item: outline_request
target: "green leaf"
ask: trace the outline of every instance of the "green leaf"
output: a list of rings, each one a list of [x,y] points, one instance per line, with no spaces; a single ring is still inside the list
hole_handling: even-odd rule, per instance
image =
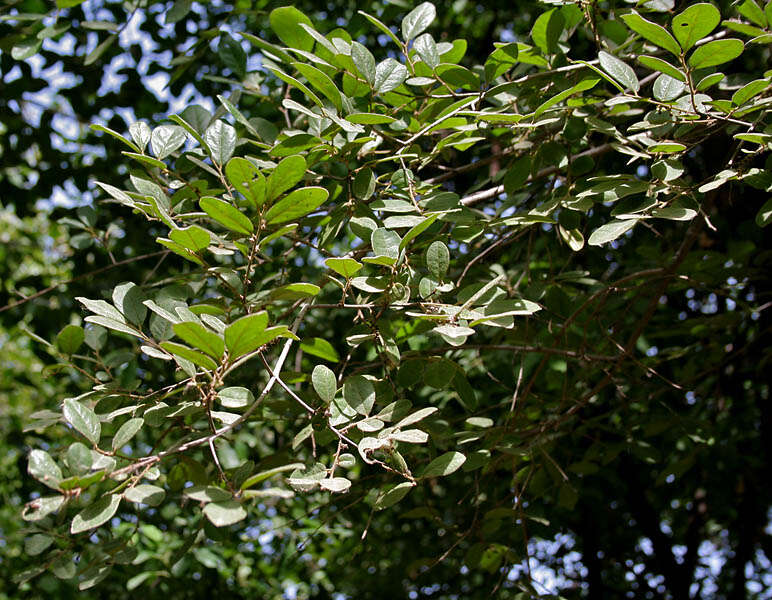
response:
[[[537,108],[534,112],[534,117],[538,117],[549,108],[574,94],[594,88],[601,79],[589,76],[570,88],[559,93],[546,101]]]
[[[66,325],[58,334],[56,340],[56,344],[60,351],[68,355],[74,354],[81,346],[85,339],[85,333],[82,327],[75,325]]]
[[[342,111],[342,99],[341,94],[330,77],[314,66],[298,62],[293,62],[292,65],[309,81],[311,85],[329,99],[338,111]]]
[[[235,75],[242,79],[246,76],[247,60],[247,56],[239,42],[226,33],[222,33],[220,39],[217,52],[220,59],[226,67],[230,69]]]
[[[24,39],[20,42],[14,45],[11,51],[11,55],[14,60],[21,61],[36,55],[40,50],[44,41],[35,36],[31,36]]]
[[[340,358],[334,347],[326,340],[316,337],[317,338],[304,339],[300,346],[301,349],[308,354],[321,358],[330,362],[339,362]]]
[[[35,534],[30,536],[24,540],[24,551],[29,556],[35,556],[40,554],[46,550],[54,541],[52,537],[42,534]]]
[[[434,213],[428,217],[422,222],[412,227],[405,235],[399,245],[399,251],[401,252],[406,248],[410,241],[414,239],[429,228],[439,217],[441,213]]]
[[[30,452],[28,460],[28,473],[40,482],[53,489],[58,489],[58,485],[62,478],[62,471],[46,451],[35,449]]]
[[[305,467],[304,463],[291,463],[263,471],[255,474],[251,476],[242,483],[241,488],[243,490],[251,487],[266,480],[275,475],[286,471],[302,469]]]
[[[243,520],[247,517],[247,513],[240,503],[232,500],[221,502],[212,502],[206,505],[203,510],[204,514],[214,526],[219,527],[230,526]]]
[[[403,38],[406,43],[415,38],[429,27],[436,17],[436,10],[434,6],[431,2],[425,2],[419,5],[404,17],[401,24],[401,29]]]
[[[83,65],[87,66],[97,61],[105,51],[109,49],[118,39],[118,34],[114,33],[104,40],[85,57]]]
[[[683,72],[668,62],[652,56],[642,55],[637,58],[639,62],[652,69],[668,75],[673,78],[683,82],[685,82],[686,78]]]
[[[401,239],[396,232],[383,228],[378,228],[373,231],[371,235],[371,243],[373,251],[376,256],[385,256],[394,259],[398,259],[400,252],[399,248]]]
[[[209,356],[183,345],[172,342],[165,341],[160,343],[161,348],[174,355],[191,362],[196,365],[208,370],[215,370],[218,365]]]
[[[286,326],[274,326],[266,329],[260,333],[248,338],[243,338],[236,347],[236,351],[232,351],[230,357],[232,360],[259,348],[280,336],[289,337],[293,337]]]
[[[435,241],[427,249],[425,258],[427,269],[434,279],[441,282],[449,269],[450,255],[448,248],[442,241]]]
[[[413,44],[413,47],[416,51],[423,62],[431,69],[433,69],[439,65],[440,61],[439,53],[435,42],[431,34],[425,33],[416,38]]]
[[[430,478],[450,475],[462,466],[466,459],[465,455],[459,452],[452,451],[444,454],[436,458],[428,464],[421,474],[420,478]]]
[[[545,54],[553,54],[557,52],[559,39],[565,25],[565,20],[561,11],[557,9],[551,9],[538,17],[531,31],[531,36],[535,45]]]
[[[765,13],[754,0],[744,0],[737,8],[740,13],[750,21],[762,28],[766,27],[768,23]]]
[[[755,219],[756,223],[759,227],[765,227],[771,223],[772,223],[772,198],[767,200],[758,212]]]
[[[187,343],[203,351],[216,359],[220,358],[224,352],[225,344],[221,337],[205,328],[204,326],[196,322],[181,322],[172,325],[175,334]]]
[[[267,326],[268,322],[268,314],[264,311],[245,316],[237,320],[228,326],[225,330],[224,335],[226,347],[228,348],[230,360],[234,360],[256,349],[262,344],[260,343],[261,337]]]
[[[98,418],[92,409],[77,401],[71,398],[66,398],[63,403],[63,416],[72,426],[76,430],[95,445],[99,442],[101,434],[101,425]]]
[[[125,422],[118,430],[114,436],[112,442],[112,447],[114,451],[118,451],[132,439],[140,430],[144,424],[144,418],[132,418]]]
[[[631,89],[636,93],[640,90],[640,85],[637,77],[633,69],[628,65],[619,59],[604,51],[600,51],[598,57],[602,68],[625,88]]]
[[[201,227],[196,225],[192,225],[183,228],[172,230],[169,235],[172,241],[194,252],[204,249],[209,246],[211,240],[209,232]]]
[[[375,113],[353,113],[345,117],[347,121],[357,124],[387,124],[395,122],[397,120],[392,117]]]
[[[222,120],[217,120],[209,126],[203,136],[211,152],[212,159],[219,165],[224,165],[229,161],[232,156],[236,146],[237,138],[236,130],[230,125]]]
[[[343,388],[343,396],[347,404],[358,413],[367,416],[373,408],[376,398],[375,389],[371,381],[360,375],[355,375],[348,378],[345,382]]]
[[[308,187],[295,190],[271,207],[265,215],[266,222],[269,224],[278,224],[287,222],[309,214],[325,202],[329,195],[327,189],[320,187]]]
[[[311,51],[314,44],[314,39],[300,26],[301,22],[313,28],[313,24],[307,16],[299,10],[291,6],[282,7],[274,9],[269,15],[269,19],[272,29],[283,43],[289,47],[305,51]]]
[[[67,449],[66,462],[71,472],[80,475],[90,471],[93,463],[92,451],[86,446],[79,442],[75,442]]]
[[[200,502],[220,502],[232,499],[232,495],[230,491],[211,485],[195,485],[184,490],[184,495],[193,500]]]
[[[342,493],[346,492],[350,489],[352,482],[346,478],[342,477],[323,478],[319,483],[321,488],[328,491],[336,493]]]
[[[714,66],[728,62],[740,56],[744,49],[744,44],[740,39],[725,39],[715,40],[701,46],[694,50],[688,61],[691,67],[695,69],[699,69]]]
[[[393,58],[388,58],[377,65],[374,83],[374,89],[376,93],[384,94],[397,88],[404,82],[408,75],[407,67]]]
[[[671,28],[682,49],[687,51],[699,40],[711,33],[720,22],[720,12],[713,5],[706,3],[698,3],[688,6],[685,10],[674,17],[671,23]]]
[[[627,220],[615,220],[601,226],[592,233],[588,241],[588,245],[599,246],[614,240],[621,236],[636,225],[637,220],[633,219]]]
[[[110,520],[116,513],[122,497],[116,493],[103,497],[91,504],[73,518],[70,529],[70,533],[74,535],[100,526]]]
[[[173,24],[178,22],[185,18],[189,12],[192,5],[192,0],[176,0],[170,9],[166,11],[164,20],[165,24]]]
[[[346,278],[349,279],[358,272],[364,266],[353,258],[329,258],[325,260],[325,264],[332,270]]]
[[[505,191],[509,195],[513,195],[521,191],[523,187],[527,182],[531,172],[532,161],[530,156],[526,155],[515,160],[508,168],[504,177],[503,183]]]
[[[355,66],[359,72],[364,78],[370,87],[374,87],[375,83],[376,69],[375,59],[369,50],[359,42],[353,41],[351,44],[351,56]]]
[[[185,130],[179,126],[175,125],[162,125],[153,129],[150,140],[150,145],[154,155],[160,160],[164,159],[183,145],[187,138]]]
[[[390,488],[383,492],[378,496],[374,505],[374,510],[383,510],[392,506],[402,500],[413,487],[415,487],[415,483],[409,481],[400,483]]]
[[[675,142],[665,142],[661,143],[658,143],[648,147],[647,150],[651,153],[676,153],[684,151],[687,147],[685,145]]]
[[[757,79],[747,84],[735,92],[732,97],[733,104],[740,106],[752,99],[762,92],[770,83],[770,79]]]
[[[337,389],[335,374],[327,367],[323,365],[316,365],[313,370],[311,378],[313,387],[316,392],[322,400],[328,404],[332,402],[335,396]]]
[[[123,495],[126,500],[151,506],[158,506],[163,500],[166,494],[164,489],[155,485],[145,484],[140,484],[126,490]]]
[[[116,307],[126,318],[130,322],[137,325],[141,325],[144,320],[147,313],[147,309],[143,303],[146,298],[140,288],[130,281],[119,285],[114,288],[112,295],[113,303]]]
[[[271,297],[278,300],[289,300],[293,301],[299,299],[312,297],[318,294],[320,290],[320,288],[314,284],[299,282],[297,283],[288,284],[272,290]]]
[[[686,89],[686,84],[664,73],[659,75],[655,81],[653,88],[653,92],[656,99],[664,102],[668,102],[674,100],[680,96]]]
[[[39,498],[34,501],[34,503],[26,505],[22,511],[22,519],[26,521],[40,521],[50,514],[57,511],[61,507],[65,500],[64,496],[58,495]],[[48,485],[41,477],[34,476]]]
[[[237,409],[244,408],[253,402],[254,402],[254,396],[250,390],[242,387],[230,387],[222,389],[218,393],[218,397],[222,405],[227,408]]]
[[[362,168],[356,175],[353,182],[352,187],[355,197],[361,200],[368,200],[374,193],[376,185],[376,178],[371,168]]]
[[[254,164],[245,158],[235,157],[228,162],[225,170],[227,176],[231,183],[251,204],[255,208],[259,207],[266,201],[266,188],[267,184],[265,178]]]
[[[268,201],[272,201],[284,192],[290,189],[303,179],[307,168],[306,160],[301,155],[293,155],[285,158],[279,162],[267,180],[267,189],[266,193]]]
[[[199,202],[202,209],[215,221],[227,228],[233,231],[244,234],[250,234],[253,230],[253,226],[249,218],[229,203],[223,200],[213,197],[203,197]]]
[[[659,25],[644,18],[634,11],[621,17],[630,29],[644,38],[658,46],[667,50],[676,56],[680,56],[681,49],[675,38],[665,29]]]

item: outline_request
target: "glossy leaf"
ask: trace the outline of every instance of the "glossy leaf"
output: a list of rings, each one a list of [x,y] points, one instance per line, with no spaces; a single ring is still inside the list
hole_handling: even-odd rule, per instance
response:
[[[446,476],[452,474],[461,467],[466,460],[465,455],[459,452],[448,452],[431,461],[426,467],[421,474],[421,478],[426,478]]]
[[[101,434],[101,425],[98,418],[92,409],[72,398],[64,399],[63,408],[63,413],[64,417],[72,426],[76,430],[95,445],[99,442]]]
[[[674,34],[682,49],[686,51],[693,47],[695,43],[712,32],[720,22],[720,12],[712,4],[704,3],[697,3],[691,5],[672,19],[671,26]]]
[[[238,233],[249,234],[253,231],[253,226],[249,218],[232,205],[225,201],[214,197],[204,197],[199,202],[202,209],[214,220],[225,227]]]
[[[225,344],[228,349],[230,359],[234,360],[256,349],[260,346],[259,342],[268,324],[268,314],[264,311],[245,316],[235,321],[226,328],[224,334]]]
[[[275,168],[267,180],[267,184],[266,193],[268,201],[272,201],[285,191],[290,189],[302,180],[305,174],[307,166],[304,158],[299,155],[293,155],[282,159]]]
[[[312,27],[312,23],[304,13],[292,6],[286,6],[272,10],[269,16],[269,18],[272,29],[285,45],[300,50],[309,51],[313,48],[314,40],[300,25],[302,23]]]
[[[327,340],[320,338],[305,338],[300,345],[301,350],[308,354],[321,358],[330,362],[337,362],[341,359],[334,347]]]
[[[58,489],[59,482],[62,478],[62,471],[47,452],[38,449],[34,449],[29,453],[28,464],[28,473],[37,480],[54,489]]]
[[[707,68],[728,62],[740,56],[744,49],[744,44],[739,39],[723,39],[719,40],[715,40],[696,48],[689,58],[689,65],[695,69]]]
[[[348,279],[361,270],[363,265],[354,259],[350,258],[329,258],[325,260],[325,264],[332,270]]]
[[[600,63],[604,70],[625,88],[631,89],[637,93],[640,88],[640,84],[634,70],[629,65],[610,54],[604,51],[600,51],[598,56]]]
[[[319,187],[308,187],[295,190],[282,199],[269,209],[265,216],[267,224],[281,224],[304,216],[312,212],[320,206],[327,200],[329,193],[325,188]]]
[[[223,527],[235,524],[243,520],[247,517],[247,513],[240,503],[231,500],[222,502],[213,502],[206,505],[203,510],[203,513],[212,524],[217,527]]]
[[[117,494],[110,494],[102,497],[88,506],[73,518],[70,528],[70,533],[74,535],[96,528],[110,520],[116,513],[121,500],[121,496]]]
[[[57,334],[56,343],[57,347],[65,354],[70,355],[75,354],[85,340],[85,333],[82,327],[75,325],[67,325]]]
[[[407,14],[404,18],[401,24],[402,35],[405,42],[408,42],[416,37],[428,28],[434,20],[436,16],[436,10],[434,6],[431,2],[423,2]]]
[[[677,56],[681,55],[681,48],[676,40],[666,29],[655,23],[644,18],[634,11],[630,13],[622,15],[622,19],[630,29],[637,33],[647,40]]]
[[[174,125],[163,125],[154,129],[151,134],[150,145],[154,155],[161,160],[167,157],[181,147],[185,142],[187,137],[185,132],[181,127]]]
[[[195,322],[181,322],[173,325],[174,333],[184,341],[194,347],[217,359],[221,357],[224,351],[225,344],[222,338],[209,330],[199,323]]]

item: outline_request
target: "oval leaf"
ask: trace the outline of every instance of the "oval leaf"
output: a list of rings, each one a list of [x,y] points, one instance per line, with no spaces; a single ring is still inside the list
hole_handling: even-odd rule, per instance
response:
[[[63,413],[64,417],[77,431],[94,444],[98,444],[101,434],[101,425],[96,415],[93,410],[81,403],[71,398],[64,399],[63,408]]]
[[[256,349],[261,345],[261,337],[267,326],[268,322],[268,314],[264,310],[241,318],[231,324],[226,328],[224,333],[225,343],[229,351],[229,356],[232,361]]]
[[[697,48],[691,55],[689,59],[690,66],[695,69],[699,69],[714,66],[728,62],[740,56],[744,49],[744,45],[742,41],[738,39],[723,39],[710,42]]]
[[[437,477],[450,475],[463,465],[467,458],[461,452],[448,452],[438,457],[429,463],[420,476],[423,478]]]
[[[343,395],[346,403],[358,413],[367,416],[374,406],[376,396],[374,387],[371,381],[360,375],[354,375],[346,380],[343,387]]]
[[[117,510],[121,500],[121,496],[116,494],[112,494],[101,498],[86,508],[73,518],[70,529],[71,534],[77,534],[98,527],[111,519]]]
[[[206,516],[213,525],[217,527],[222,527],[232,525],[246,518],[247,514],[241,504],[233,500],[222,502],[213,502],[206,505],[203,511]]]
[[[56,345],[64,354],[71,355],[77,351],[85,340],[85,332],[82,327],[75,325],[67,325],[58,333],[56,340]]]
[[[244,234],[250,234],[253,230],[253,226],[249,218],[229,203],[217,198],[211,197],[203,197],[199,202],[202,209],[215,221],[227,228],[233,231]]]
[[[306,215],[313,211],[327,200],[329,193],[325,188],[319,187],[307,187],[293,191],[275,205],[266,213],[265,217],[268,224],[278,224],[293,220]]]
[[[336,379],[333,371],[323,365],[316,365],[313,370],[311,379],[313,387],[316,392],[323,401],[329,404],[333,401],[337,390]]]
[[[637,93],[641,87],[634,71],[629,65],[610,54],[604,51],[600,51],[598,57],[602,68],[625,88],[631,89]]]
[[[688,7],[672,19],[671,27],[675,36],[681,47],[684,51],[689,50],[699,40],[711,33],[720,22],[720,12],[713,5],[706,3],[698,3]]]

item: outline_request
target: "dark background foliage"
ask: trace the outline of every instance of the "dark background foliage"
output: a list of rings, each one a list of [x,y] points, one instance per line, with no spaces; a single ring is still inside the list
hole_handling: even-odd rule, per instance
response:
[[[522,295],[539,300],[545,310],[504,338],[487,340],[485,346],[454,351],[480,401],[476,415],[494,419],[485,439],[495,456],[485,471],[465,472],[426,484],[390,510],[374,513],[361,500],[369,489],[366,471],[348,496],[315,495],[306,500],[268,506],[242,530],[205,529],[209,541],[175,557],[198,527],[183,506],[145,514],[136,529],[141,553],[132,563],[116,566],[96,590],[85,591],[48,573],[19,584],[13,577],[39,564],[23,547],[30,533],[18,512],[42,487],[26,475],[28,450],[69,444],[66,428],[27,429],[32,415],[88,389],[87,381],[44,344],[82,313],[75,296],[102,297],[120,283],[184,274],[184,261],[160,254],[144,218],[103,202],[94,180],[122,186],[130,173],[116,141],[87,127],[96,122],[123,133],[134,119],[156,123],[197,98],[214,103],[218,94],[229,95],[245,113],[282,125],[281,92],[263,72],[236,73],[221,32],[247,32],[275,41],[267,22],[275,2],[178,3],[87,2],[61,11],[54,25],[52,8],[41,1],[6,2],[0,14],[49,13],[47,20],[0,21],[0,424],[2,433],[0,496],[0,598],[120,597],[140,593],[149,598],[272,597],[513,597],[556,589],[565,598],[766,598],[772,583],[769,466],[772,462],[772,417],[769,400],[771,238],[754,221],[769,188],[732,182],[706,194],[700,207],[711,221],[636,227],[634,238],[572,254],[555,235],[539,235],[540,230],[471,242],[466,255],[487,254],[464,276],[481,281],[490,262],[522,274]],[[483,64],[497,41],[526,40],[536,17],[549,7],[533,3],[458,1],[439,8],[432,32],[437,40],[468,39],[465,66]],[[384,59],[387,49],[354,2],[296,3],[322,33],[341,26]],[[511,157],[495,143],[445,160],[460,167],[482,160],[483,168],[460,170],[451,183],[461,193],[499,183]],[[723,169],[732,157],[732,131],[727,128],[698,140],[683,161],[698,183]],[[335,333],[349,327],[350,313],[333,309],[308,321],[308,333],[329,339],[344,356],[347,348]],[[244,432],[237,451],[279,449],[295,432],[278,430],[272,443],[257,430]],[[463,407],[451,400],[436,433],[477,431]],[[759,78],[770,63],[768,45],[744,52],[735,85],[750,73]],[[615,11],[630,5],[612,2],[597,6],[595,29],[606,40],[619,35]],[[44,28],[70,26],[33,51],[31,60],[16,60],[12,50]],[[598,50],[591,27],[582,27],[571,40],[572,58],[594,59]],[[397,23],[413,6],[393,1],[365,7],[387,24]],[[132,25],[87,66],[83,59],[112,33],[87,22],[111,21],[119,30],[133,18]],[[599,172],[624,172],[627,155],[610,153],[592,165]],[[535,169],[551,167],[549,144],[534,147]],[[526,104],[538,104],[543,88],[522,86]],[[606,220],[599,210],[582,223],[586,235]],[[300,253],[303,279],[316,280],[309,255]],[[430,403],[437,389],[413,389],[415,403]],[[769,170],[768,156],[754,156],[746,166]],[[726,1],[720,7],[725,18],[743,19]],[[169,78],[166,86],[149,85],[155,75]],[[432,355],[434,347],[414,348],[415,356]],[[428,168],[422,179],[444,175]],[[524,584],[529,568],[536,584]]]

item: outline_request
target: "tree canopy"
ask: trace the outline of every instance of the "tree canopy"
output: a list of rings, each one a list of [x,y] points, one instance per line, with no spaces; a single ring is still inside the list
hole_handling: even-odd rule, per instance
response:
[[[6,541],[0,598],[87,597],[207,598],[218,592],[237,598],[529,597],[764,598],[772,586],[771,512],[772,412],[769,402],[770,241],[764,230],[772,218],[772,3],[589,2],[406,4],[236,2],[230,5],[179,0],[167,3],[19,0],[0,15],[1,200],[0,417],[5,435],[0,530]]]

